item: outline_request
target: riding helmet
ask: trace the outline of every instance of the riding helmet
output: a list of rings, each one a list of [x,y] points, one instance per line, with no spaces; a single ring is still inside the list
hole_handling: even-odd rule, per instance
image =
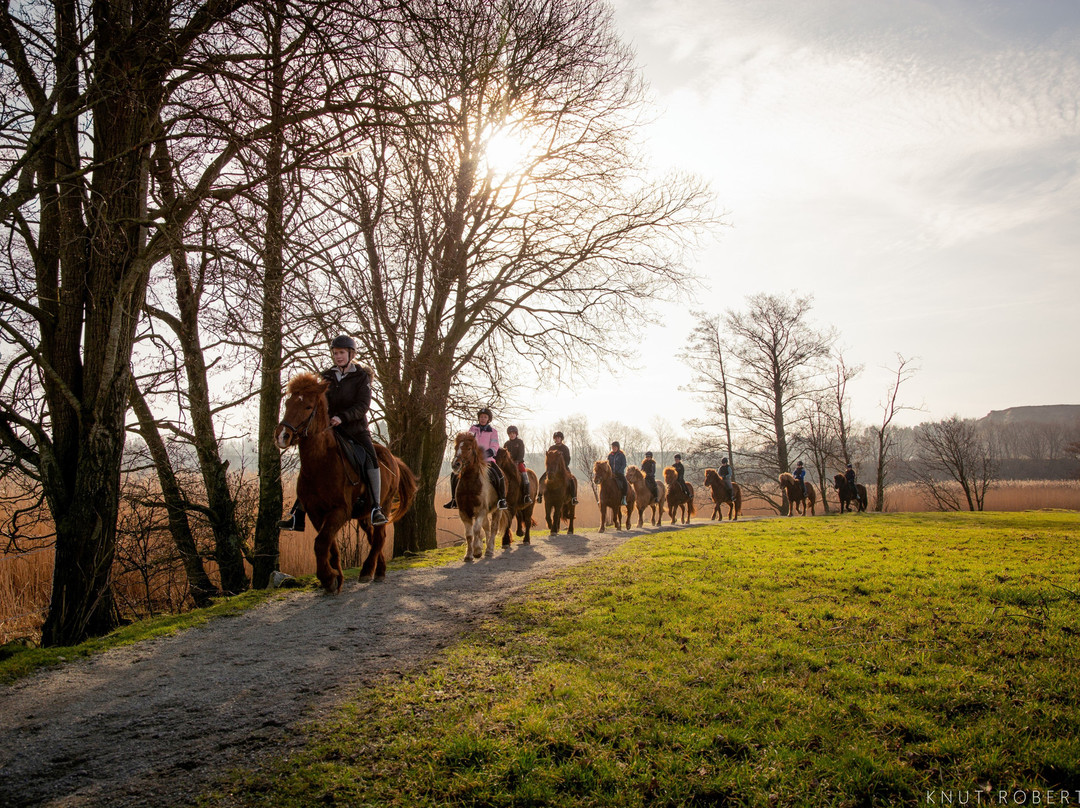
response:
[[[479,410],[477,414],[477,419],[481,415],[487,415],[490,423],[493,418],[492,412],[489,408],[485,407]]]
[[[560,431],[556,431],[553,435],[553,439],[564,439],[564,434]]]
[[[340,348],[352,350],[354,353],[358,350],[356,341],[352,337],[345,335],[340,335],[333,340],[331,344],[331,349],[336,349]]]
[[[518,434],[519,432],[518,428],[513,425],[509,425],[506,429],[507,434]]]
[[[653,457],[653,453],[650,451],[646,451],[645,453],[645,457],[649,458]]]
[[[681,454],[676,453],[673,459],[676,460],[681,460]]]

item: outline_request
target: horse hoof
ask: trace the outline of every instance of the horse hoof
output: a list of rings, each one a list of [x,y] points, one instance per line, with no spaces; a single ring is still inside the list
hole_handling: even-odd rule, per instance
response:
[[[466,557],[462,560],[466,563],[472,563],[474,559],[471,555]]]
[[[522,543],[525,544],[531,544],[530,538],[529,537],[525,537]]]
[[[501,542],[503,547],[507,547],[511,546],[511,540],[507,539],[505,539]]]
[[[493,558],[494,556],[494,550],[485,552],[484,557],[487,558]]]

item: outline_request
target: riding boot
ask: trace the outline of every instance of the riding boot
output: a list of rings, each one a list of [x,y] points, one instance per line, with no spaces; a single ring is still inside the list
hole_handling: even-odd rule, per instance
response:
[[[289,518],[278,522],[278,528],[281,530],[287,530],[303,532],[305,530],[306,514],[298,500],[292,507]]]
[[[572,498],[572,504],[576,505],[580,503],[577,496],[578,491],[577,486],[577,481],[575,477],[571,482]]]
[[[376,468],[367,468],[368,489],[369,495],[373,506],[370,515],[370,522],[372,526],[384,525],[389,521],[381,509],[380,505],[381,499],[381,473],[380,469],[377,465]]]
[[[521,472],[521,476],[523,495],[522,503],[526,505],[532,502],[530,495],[530,486],[528,474],[527,472]]]
[[[451,500],[442,507],[448,509],[453,509],[457,507],[456,498],[456,490],[458,482],[458,475],[452,472],[450,478]]]
[[[506,499],[506,480],[496,466],[492,478],[497,493],[498,499],[497,506],[499,510],[507,510],[508,506]]]
[[[538,489],[538,494],[536,500],[537,503],[542,503],[543,499],[543,494]],[[546,472],[540,476],[538,483],[542,484],[546,481]]]

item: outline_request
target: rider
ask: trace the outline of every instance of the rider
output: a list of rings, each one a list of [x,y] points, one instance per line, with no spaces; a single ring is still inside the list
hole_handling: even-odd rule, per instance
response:
[[[802,460],[797,461],[796,468],[793,475],[800,485],[802,498],[806,498],[806,486],[805,479],[806,471]]]
[[[641,464],[641,469],[645,477],[645,482],[652,495],[654,500],[659,500],[658,493],[657,483],[655,478],[656,464],[651,451],[646,451],[645,456]]]
[[[321,377],[329,383],[326,393],[331,426],[343,437],[362,448],[370,460],[365,467],[371,504],[370,521],[372,526],[384,525],[388,521],[380,506],[381,496],[381,478],[378,460],[370,434],[367,419],[372,397],[371,384],[374,375],[370,368],[357,365],[354,361],[357,351],[357,343],[352,337],[340,335],[331,342],[332,367],[322,372]],[[280,529],[304,531],[305,513],[298,500],[293,506],[289,518],[278,523]],[[364,499],[360,497],[354,502],[351,518],[362,518]]]
[[[725,484],[732,499],[734,499],[733,484],[733,472],[732,468],[729,464],[729,458],[723,457],[718,472],[721,481]]]
[[[489,478],[494,486],[498,496],[498,509],[506,510],[508,506],[506,501],[505,480],[495,460],[495,455],[500,445],[498,431],[490,425],[492,414],[490,409],[484,407],[478,411],[477,423],[471,426],[468,431],[474,435],[481,450],[488,463]],[[458,474],[451,473],[451,500],[443,506],[448,509],[457,508],[456,493],[458,481]]]
[[[851,462],[846,465],[845,479],[851,491],[855,493],[856,479],[856,475]]]
[[[611,450],[607,458],[616,482],[621,494],[621,504],[626,506],[626,497],[628,489],[628,483],[625,476],[625,472],[627,467],[627,460],[625,455],[622,451],[618,441],[614,441],[610,444]]]
[[[570,461],[571,457],[569,448],[564,442],[564,434],[560,431],[556,431],[553,435],[554,444],[548,448],[548,451],[558,450],[563,456],[568,473],[570,470]],[[577,482],[576,477],[571,476],[570,481],[573,505],[579,504],[577,496]],[[540,483],[546,483],[547,474],[546,470],[541,476],[539,480]],[[543,494],[538,492],[537,503],[541,503],[543,499]]]
[[[508,439],[504,446],[510,456],[511,460],[515,463],[520,474],[523,494],[522,504],[527,505],[532,502],[529,490],[529,479],[527,469],[524,461],[525,453],[525,444],[519,437],[519,432],[516,426],[507,426]]]
[[[690,492],[685,481],[684,476],[685,471],[681,459],[681,454],[677,453],[674,456],[672,467],[677,472],[677,481],[680,486],[685,498],[690,499]]]

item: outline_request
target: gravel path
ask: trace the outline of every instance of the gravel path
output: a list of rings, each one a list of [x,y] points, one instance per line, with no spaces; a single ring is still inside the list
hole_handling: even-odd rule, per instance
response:
[[[496,549],[495,557],[473,563],[388,573],[385,583],[361,585],[352,578],[334,598],[315,591],[298,591],[237,617],[220,619],[171,637],[143,642],[39,673],[0,691],[0,806],[157,806],[185,804],[231,767],[255,765],[259,757],[296,742],[292,727],[330,709],[380,677],[413,670],[529,583],[552,572],[601,557],[633,536],[679,528],[663,527],[620,532],[534,537],[532,544]]]

